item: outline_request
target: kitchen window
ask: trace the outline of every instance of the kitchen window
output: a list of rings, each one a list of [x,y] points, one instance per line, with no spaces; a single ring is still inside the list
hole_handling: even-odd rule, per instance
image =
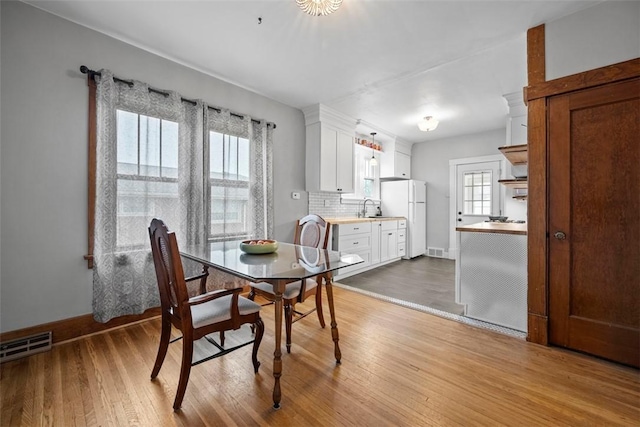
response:
[[[354,189],[354,193],[341,195],[342,201],[361,201],[366,198],[375,200],[379,200],[380,176],[379,164],[375,166],[371,165],[372,149],[367,147],[356,144],[354,154],[354,176],[355,182]],[[379,161],[380,152],[377,152],[377,160]]]

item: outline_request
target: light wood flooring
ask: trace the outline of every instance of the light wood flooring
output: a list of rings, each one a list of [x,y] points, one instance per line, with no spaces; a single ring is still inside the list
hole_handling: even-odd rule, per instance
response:
[[[262,365],[257,376],[253,372],[249,347],[193,367],[181,412],[171,410],[178,378],[181,349],[179,342],[171,345],[162,370],[155,382],[149,379],[158,346],[160,322],[157,318],[54,346],[51,351],[0,365],[0,426],[98,426],[231,426],[235,425],[310,426],[505,426],[637,426],[640,422],[640,378],[637,370],[576,353],[534,344],[337,288],[334,292],[343,364],[335,366],[330,328],[321,329],[314,314],[294,324],[292,354],[283,354],[282,409],[272,410],[273,305],[262,308],[266,329],[259,355]]]
[[[463,315],[463,306],[455,303],[455,261],[446,259],[423,256],[407,260],[401,260],[343,279],[339,279],[339,283],[356,288],[454,314]]]

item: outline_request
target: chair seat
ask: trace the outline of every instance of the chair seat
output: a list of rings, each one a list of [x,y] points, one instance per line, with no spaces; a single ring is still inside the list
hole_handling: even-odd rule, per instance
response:
[[[231,294],[223,297],[200,304],[191,307],[192,321],[194,328],[199,328],[207,325],[224,321],[231,319]],[[260,311],[261,307],[260,305],[244,297],[239,296],[238,301],[239,315],[248,315]]]
[[[299,296],[301,290],[300,281],[296,281],[286,285],[285,290],[283,294],[283,299],[293,299]],[[271,284],[264,282],[260,282],[256,283],[250,283],[250,286],[270,295],[274,295],[273,288]],[[306,291],[317,287],[317,283],[314,277],[305,279],[306,283]]]

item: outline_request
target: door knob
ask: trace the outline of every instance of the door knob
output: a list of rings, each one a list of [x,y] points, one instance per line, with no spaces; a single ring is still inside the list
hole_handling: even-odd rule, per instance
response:
[[[462,222],[462,219],[460,218],[459,217],[457,221]]]
[[[554,233],[554,237],[559,240],[564,240],[566,239],[566,235],[565,233],[561,231],[558,231]]]

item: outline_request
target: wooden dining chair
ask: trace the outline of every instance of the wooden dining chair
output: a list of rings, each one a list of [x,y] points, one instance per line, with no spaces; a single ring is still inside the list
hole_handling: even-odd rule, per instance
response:
[[[184,395],[192,366],[223,355],[253,342],[252,360],[255,374],[261,364],[257,359],[257,354],[264,330],[264,326],[260,316],[260,305],[241,296],[242,288],[206,292],[205,282],[208,275],[206,268],[203,274],[189,278],[185,278],[175,233],[169,231],[163,221],[153,218],[149,228],[149,232],[161,303],[162,323],[160,342],[154,367],[151,374],[152,381],[158,375],[168,350],[172,325],[182,332],[183,349],[180,374],[177,391],[173,407],[176,412],[180,408]],[[229,348],[224,348],[223,332],[237,329],[247,323],[252,324],[255,333],[254,340]],[[193,363],[193,342],[204,337],[216,346],[220,352]],[[200,288],[202,294],[189,298],[186,282],[201,279]],[[220,346],[207,335],[220,331],[221,337]]]
[[[325,323],[322,308],[322,292],[321,294],[323,276],[318,276],[287,284],[283,296],[283,303],[285,312],[286,342],[287,352],[290,353],[291,347],[291,340],[292,324],[316,310],[321,327],[325,328]],[[330,233],[330,224],[318,215],[310,214],[297,221],[294,236],[294,243],[298,245],[307,246],[326,250]],[[251,288],[248,298],[254,300],[257,294],[271,302],[275,300],[272,285],[264,282],[250,283]],[[296,303],[301,303],[311,296],[315,296],[315,307],[306,312],[302,313],[295,310]]]

